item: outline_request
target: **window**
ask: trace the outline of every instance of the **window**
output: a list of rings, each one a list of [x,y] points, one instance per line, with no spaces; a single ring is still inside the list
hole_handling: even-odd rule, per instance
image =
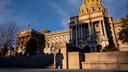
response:
[[[49,42],[47,45],[48,49],[49,47]]]
[[[88,13],[88,8],[86,10]]]
[[[95,7],[92,7],[92,11],[95,11],[94,8]]]
[[[101,10],[100,6],[99,9],[100,10]]]
[[[82,11],[82,15],[84,13],[83,9]]]
[[[98,37],[100,35],[100,31],[97,31],[96,34]]]
[[[96,24],[96,27],[99,27],[99,24]]]

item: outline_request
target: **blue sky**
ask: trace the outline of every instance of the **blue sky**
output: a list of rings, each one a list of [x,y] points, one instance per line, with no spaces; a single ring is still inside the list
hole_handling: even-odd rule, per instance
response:
[[[32,28],[36,30],[47,29],[54,31],[63,29],[68,28],[68,19],[70,16],[74,16],[78,14],[80,5],[81,4],[83,0],[0,0],[0,24],[5,24],[11,22],[16,22],[20,28],[26,29],[27,28]],[[126,15],[127,12],[128,14],[128,0],[102,0],[102,1],[104,5],[108,10],[109,14],[114,18],[119,18]]]

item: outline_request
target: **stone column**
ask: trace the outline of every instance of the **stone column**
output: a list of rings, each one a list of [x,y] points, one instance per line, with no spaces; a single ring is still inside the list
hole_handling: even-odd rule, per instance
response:
[[[20,52],[18,51],[21,45],[21,38],[19,37],[17,37],[16,48],[16,52]]]
[[[107,38],[106,28],[104,20],[102,20],[103,27],[104,31],[104,34]]]
[[[92,31],[93,39],[95,42],[95,34],[94,29],[95,31],[94,26],[94,25],[95,24],[91,23]]]
[[[76,46],[78,46],[78,21],[75,22],[76,26]]]
[[[96,42],[95,44],[96,39],[95,28],[93,23],[91,23],[92,31],[93,40],[92,43],[92,48],[94,48],[93,51],[97,51],[96,46]]]
[[[102,22],[104,34],[103,38],[105,43],[105,46],[108,45],[108,40],[106,28],[104,20],[100,21]]]
[[[38,54],[40,53],[39,43],[39,40],[37,39],[36,38],[37,47],[36,51],[37,49],[36,54]]]
[[[91,23],[92,22],[88,23],[89,35],[90,48],[91,52],[93,51],[92,47],[92,43],[90,38],[92,34],[92,27]]]
[[[99,21],[100,31],[100,35],[101,39],[100,37],[100,43],[99,41],[100,45],[104,46],[103,45],[103,40],[104,32],[103,25],[101,21]]]
[[[119,47],[118,43],[119,44],[116,34],[114,25],[111,17],[109,19],[111,28],[113,40],[116,47],[118,48]]]
[[[82,47],[84,40],[84,36],[83,31],[84,33],[84,27],[81,26],[81,39],[82,40],[81,43],[82,41],[81,46]]]
[[[79,38],[78,36],[79,40],[81,37],[81,25],[78,26],[78,30],[79,34],[78,32],[79,36],[78,34]]]
[[[81,24],[81,37],[83,40],[83,28]]]
[[[73,29],[74,28],[70,27],[70,40],[72,40],[72,36],[73,32],[72,34]]]
[[[100,30],[101,36],[103,36],[103,31],[104,33],[103,27],[101,21],[99,21],[99,25],[101,29]]]
[[[91,23],[88,23],[89,35],[93,34],[92,33],[91,27]]]
[[[96,42],[96,31],[95,24],[93,24],[92,27],[93,27],[94,39]]]

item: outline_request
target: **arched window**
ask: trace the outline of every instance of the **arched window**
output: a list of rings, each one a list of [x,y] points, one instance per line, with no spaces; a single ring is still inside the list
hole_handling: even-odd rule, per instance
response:
[[[49,42],[47,45],[48,49],[49,47]]]
[[[94,7],[92,7],[92,11],[95,11]]]
[[[102,45],[97,45],[97,52],[100,52],[101,48],[102,50]]]

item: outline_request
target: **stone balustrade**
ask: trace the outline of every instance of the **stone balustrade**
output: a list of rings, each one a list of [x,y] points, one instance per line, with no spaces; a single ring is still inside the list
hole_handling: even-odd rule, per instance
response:
[[[110,52],[96,53],[86,53],[85,56],[85,60],[86,61],[82,62],[82,68],[85,69],[117,69],[124,70],[128,70],[128,51],[124,51],[120,52]]]

